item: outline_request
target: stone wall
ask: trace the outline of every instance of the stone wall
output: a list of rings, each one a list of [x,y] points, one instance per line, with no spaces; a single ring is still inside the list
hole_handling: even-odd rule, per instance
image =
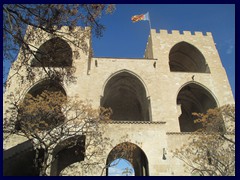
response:
[[[186,175],[179,160],[171,158],[170,150],[180,146],[181,143],[185,141],[186,137],[178,134],[172,135],[168,135],[169,132],[180,132],[179,121],[178,119],[181,114],[181,109],[177,102],[178,93],[184,86],[191,83],[199,85],[203,88],[216,100],[217,106],[234,103],[234,99],[232,93],[224,67],[223,67],[219,56],[211,32],[204,35],[200,32],[191,33],[185,30],[182,34],[177,31],[173,31],[169,34],[166,30],[162,30],[158,33],[152,28],[145,54],[145,58],[134,58],[129,59],[121,58],[105,58],[91,57],[90,53],[85,53],[71,46],[73,53],[73,65],[76,69],[74,76],[77,78],[75,83],[62,85],[68,97],[73,97],[84,100],[89,99],[96,109],[100,106],[101,99],[104,95],[105,86],[111,78],[123,72],[131,74],[141,82],[146,92],[146,96],[150,103],[149,110],[150,122],[123,122],[108,124],[104,136],[111,138],[114,146],[122,142],[121,137],[128,135],[128,140],[142,149],[148,160],[149,175]],[[192,45],[198,49],[204,57],[211,73],[187,72],[171,72],[169,65],[169,54],[172,47],[178,43],[183,41]],[[4,94],[4,100],[6,100],[8,95],[12,93],[17,93],[21,91],[23,96],[36,84],[46,77],[39,69],[39,75],[34,82],[22,84],[16,75],[11,81],[13,83],[7,88]],[[50,38],[46,35],[41,42],[35,45],[38,47]],[[6,112],[7,108],[9,108],[9,104],[4,103],[4,117],[8,116]],[[166,160],[163,160],[163,149],[167,151]],[[12,142],[8,141],[4,148],[11,147]],[[9,76],[15,73],[13,69],[9,72]],[[108,153],[102,155],[107,159]],[[106,152],[111,152],[110,146]],[[16,138],[14,138],[14,144],[16,144]],[[89,48],[91,48],[90,40],[89,42]],[[13,64],[18,64],[18,60]],[[19,138],[19,143],[22,142]]]

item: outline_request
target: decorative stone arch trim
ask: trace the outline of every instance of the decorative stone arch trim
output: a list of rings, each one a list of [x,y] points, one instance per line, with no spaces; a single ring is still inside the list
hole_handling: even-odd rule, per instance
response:
[[[198,82],[194,80],[195,81],[189,81],[181,85],[180,87],[176,92],[175,96],[176,98],[174,99],[177,99],[177,97],[179,93],[182,89],[184,87],[190,84],[195,84],[201,87],[207,91],[214,99],[217,104],[217,107],[220,107],[217,97],[215,96],[213,92],[202,83]]]
[[[126,69],[122,69],[122,70],[117,71],[111,74],[105,81],[102,87],[101,97],[102,96],[104,96],[104,91],[107,84],[111,78],[121,73],[124,73],[125,72],[130,74],[134,76],[141,82],[144,87],[146,92],[146,96],[149,97],[150,95],[146,84],[140,76],[132,71]]]

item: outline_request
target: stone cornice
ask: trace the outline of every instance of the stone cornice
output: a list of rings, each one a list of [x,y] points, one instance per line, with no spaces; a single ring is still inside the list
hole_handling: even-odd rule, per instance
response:
[[[199,132],[200,133],[192,132],[167,132],[166,135],[195,135],[199,134],[200,135],[201,134],[210,135],[213,133],[209,133],[201,132],[203,133]],[[235,135],[235,133],[233,133],[228,132],[228,133],[223,134],[225,135]]]
[[[106,124],[166,124],[166,122],[164,121],[108,121],[110,122],[106,122]]]

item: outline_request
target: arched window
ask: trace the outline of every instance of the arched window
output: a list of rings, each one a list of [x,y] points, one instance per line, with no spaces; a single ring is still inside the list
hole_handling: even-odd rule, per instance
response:
[[[53,38],[41,45],[36,53],[36,58],[33,59],[31,66],[34,67],[42,67],[40,66],[49,67],[61,67],[72,66],[72,50],[68,43],[62,39],[58,37],[57,38]]]
[[[141,81],[135,76],[134,75],[127,72],[121,72],[112,77],[107,83],[104,90],[104,95],[101,100],[101,106],[108,108],[108,107],[112,108],[113,112],[113,114],[111,118],[114,120],[121,121],[149,121],[149,101],[146,96],[146,91]]]
[[[175,72],[193,72],[210,73],[210,71],[205,59],[201,52],[195,47],[192,45],[186,42],[180,42],[173,46],[169,54],[169,61],[170,71]]]
[[[181,105],[181,115],[179,116],[179,120],[180,128],[181,132],[191,132],[195,131],[200,128],[201,128],[201,124],[197,123],[198,124],[194,123],[194,119],[195,117],[191,114],[195,112],[198,113],[206,113],[208,109],[217,107],[217,105],[216,101],[212,95],[211,96],[210,92],[201,86],[195,83],[190,83],[181,88],[181,89],[178,94],[177,99],[177,104]]]

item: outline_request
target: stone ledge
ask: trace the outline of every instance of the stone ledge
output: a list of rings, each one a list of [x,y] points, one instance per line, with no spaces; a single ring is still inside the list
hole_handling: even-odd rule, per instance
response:
[[[192,135],[203,134],[208,135],[209,133],[209,135],[212,133],[200,132],[199,133],[193,132],[167,132],[166,135]],[[233,133],[227,132],[229,133],[225,133],[225,135],[235,135],[235,133]]]
[[[151,121],[110,121],[112,122],[107,122],[107,124],[166,124],[166,122],[162,121],[153,121],[155,122]]]
[[[167,132],[166,135],[190,135],[194,134],[194,132]]]

